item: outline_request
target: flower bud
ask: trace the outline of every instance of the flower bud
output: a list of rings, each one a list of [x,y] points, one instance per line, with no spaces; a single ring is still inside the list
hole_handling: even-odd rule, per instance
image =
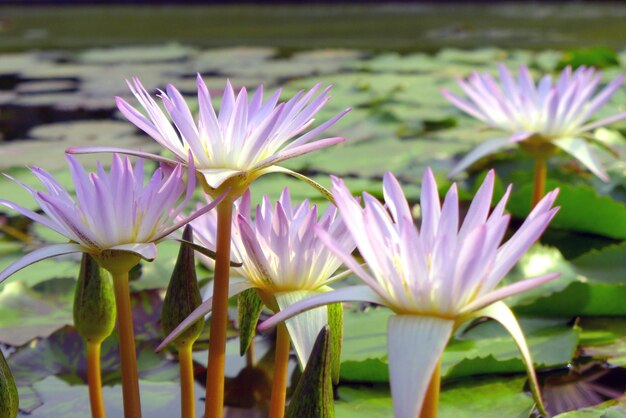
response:
[[[98,265],[98,264],[90,255],[85,253],[82,258],[80,270],[75,292],[73,313],[75,326],[79,334],[88,342],[100,342],[107,338],[113,331],[116,319],[116,307],[113,286],[109,273]]]
[[[0,350],[0,418],[17,418],[19,403],[17,388],[13,376],[4,357]]]
[[[202,303],[202,299],[198,286],[195,267],[194,249],[188,245],[181,243],[177,261],[172,274],[164,301],[161,316],[161,324],[163,332],[167,336]],[[183,345],[192,344],[199,336],[204,326],[204,320],[201,318],[178,336],[173,342],[177,345]],[[191,225],[187,225],[184,230],[183,235],[183,240],[192,242],[193,236]]]

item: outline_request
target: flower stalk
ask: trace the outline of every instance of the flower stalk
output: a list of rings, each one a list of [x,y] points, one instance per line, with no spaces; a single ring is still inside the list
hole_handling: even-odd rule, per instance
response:
[[[205,418],[221,417],[223,413],[224,389],[224,375],[227,325],[228,319],[228,305],[231,235],[233,204],[232,200],[227,197],[217,206],[217,256],[215,261],[214,284],[214,290],[212,302],[212,310],[206,386]]]
[[[90,341],[87,344],[87,375],[88,379],[89,395],[92,418],[105,418],[106,416],[102,394],[101,369],[100,362],[102,341],[98,341],[94,342]]]
[[[428,388],[426,392],[423,406],[420,414],[420,418],[436,418],[437,416],[440,393],[441,381],[441,358],[440,358],[431,377]]]
[[[192,352],[193,343],[186,343],[177,345],[178,352],[181,392],[181,418],[196,418],[194,387],[194,374]]]
[[[286,325],[282,322],[277,328],[276,349],[275,354],[273,382],[270,406],[269,418],[283,418],[285,412],[286,394],[288,375],[288,367],[290,351],[290,337]]]
[[[128,270],[124,272],[112,271],[113,283],[118,319],[118,327],[120,351],[124,413],[125,418],[141,418],[141,408],[135,343],[128,278]]]
[[[547,175],[547,161],[545,157],[536,157],[534,160],[534,172],[533,187],[532,206],[530,207],[535,207],[541,200],[545,194],[546,181]]]

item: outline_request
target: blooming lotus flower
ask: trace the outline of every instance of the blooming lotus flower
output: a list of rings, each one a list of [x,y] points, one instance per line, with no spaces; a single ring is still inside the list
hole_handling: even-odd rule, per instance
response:
[[[315,237],[314,229],[324,230],[343,251],[349,253],[354,250],[355,244],[342,219],[336,216],[337,209],[331,205],[318,220],[317,207],[306,201],[296,206],[292,204],[288,189],[284,190],[274,208],[266,195],[256,209],[254,221],[250,213],[250,195],[247,191],[238,203],[233,224],[232,249],[233,259],[244,265],[233,269],[229,293],[231,297],[247,289],[255,288],[268,308],[276,312],[306,297],[331,290],[328,284],[344,277],[346,273],[334,274],[342,263],[334,253]],[[327,323],[326,308],[318,308],[293,318],[287,322],[287,327],[301,366],[305,365],[320,329]],[[200,244],[213,248],[215,240],[216,218],[209,213],[192,221],[195,237]],[[211,309],[210,297],[172,333],[159,347],[163,347],[187,327]]]
[[[118,155],[114,155],[111,169],[109,174],[99,164],[96,172],[87,174],[82,166],[72,156],[66,155],[76,192],[76,199],[72,198],[60,183],[50,174],[41,168],[34,167],[30,170],[41,182],[46,190],[38,191],[14,179],[13,180],[28,191],[44,213],[40,214],[9,201],[0,198],[0,204],[52,229],[68,239],[68,243],[49,245],[35,250],[6,268],[0,275],[0,282],[21,269],[40,260],[60,255],[78,252],[89,253],[101,263],[110,264],[120,261],[118,257],[131,255],[135,263],[141,258],[150,261],[156,257],[157,252],[155,244],[192,219],[213,208],[218,201],[209,204],[188,218],[175,221],[191,197],[195,186],[195,176],[190,176],[189,181],[185,183],[183,167],[178,163],[175,168],[158,168],[145,185],[143,159],[138,159],[134,168],[128,158],[123,159]],[[182,203],[176,204],[184,196]]]
[[[419,415],[427,387],[442,353],[454,330],[467,319],[484,316],[497,320],[509,330],[518,346],[529,371],[529,377],[540,408],[542,407],[527,345],[512,311],[500,300],[542,284],[559,276],[554,273],[495,288],[530,246],[538,239],[559,208],[551,208],[557,195],[556,190],[548,194],[533,210],[523,224],[507,242],[501,244],[511,216],[503,213],[511,188],[489,214],[494,182],[494,172],[490,171],[475,197],[463,222],[459,224],[459,211],[456,185],[452,185],[441,207],[432,171],[428,168],[423,179],[421,198],[422,223],[419,231],[413,222],[409,205],[396,179],[388,172],[383,179],[385,206],[368,194],[363,193],[364,209],[340,179],[333,178],[333,195],[340,213],[370,269],[369,273],[329,234],[318,228],[317,235],[345,264],[365,282],[367,286],[353,286],[316,296],[288,307],[259,326],[266,329],[304,310],[339,301],[359,300],[385,305],[395,312],[388,322],[388,355],[391,388],[396,418],[413,418]]]
[[[601,72],[582,66],[573,72],[570,66],[564,69],[557,80],[553,81],[550,75],[545,75],[536,86],[526,66],[521,65],[517,81],[502,63],[499,67],[500,84],[489,74],[474,73],[466,80],[458,80],[459,85],[467,95],[467,99],[455,95],[444,89],[442,93],[449,101],[461,110],[495,128],[508,132],[510,136],[486,141],[464,157],[449,175],[456,175],[481,158],[498,150],[517,143],[532,154],[545,157],[560,149],[570,154],[602,180],[608,181],[607,174],[589,146],[588,140],[599,141],[585,136],[589,131],[626,118],[626,111],[594,122],[589,121],[623,84],[624,76],[618,76],[595,95],[601,80]]]
[[[177,163],[189,164],[192,159],[197,171],[201,174],[208,192],[219,188],[227,182],[239,196],[254,179],[263,174],[274,171],[286,172],[297,177],[301,175],[275,165],[285,160],[343,141],[340,137],[313,140],[342,117],[349,109],[342,112],[330,120],[305,133],[314,121],[314,116],[329,100],[328,92],[330,87],[317,94],[320,88],[319,84],[307,92],[301,91],[288,101],[278,104],[281,91],[276,91],[267,101],[263,101],[264,90],[261,85],[250,99],[245,87],[236,95],[231,84],[227,82],[219,112],[215,112],[208,89],[199,74],[197,80],[199,108],[199,116],[197,125],[184,99],[177,89],[170,84],[159,94],[168,116],[162,111],[137,78],[127,84],[147,114],[147,118],[120,97],[116,98],[119,110],[133,123],[174,154]],[[172,163],[176,162],[167,158],[142,152],[103,147],[78,147],[68,149],[69,153],[108,152],[120,152]]]

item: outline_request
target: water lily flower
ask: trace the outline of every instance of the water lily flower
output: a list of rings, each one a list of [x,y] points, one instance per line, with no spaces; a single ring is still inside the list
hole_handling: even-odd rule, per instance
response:
[[[133,167],[128,157],[123,159],[117,153],[113,158],[110,174],[99,164],[96,172],[87,174],[78,161],[70,155],[66,155],[76,192],[75,200],[49,172],[35,166],[31,170],[45,188],[45,192],[36,190],[17,180],[7,176],[27,190],[43,211],[43,215],[4,199],[0,199],[0,204],[21,214],[57,232],[67,238],[70,242],[48,245],[35,250],[6,268],[0,275],[0,282],[27,266],[41,260],[65,254],[80,252],[89,253],[102,264],[111,265],[128,256],[137,263],[140,258],[150,261],[156,257],[157,251],[155,244],[192,219],[213,208],[219,201],[212,202],[188,218],[175,220],[190,200],[195,186],[195,176],[189,176],[189,182],[184,181],[185,172],[179,163],[173,169],[158,168],[148,182],[144,185],[144,162],[139,158]]]
[[[539,408],[543,410],[529,352],[524,337],[513,313],[501,300],[554,279],[559,274],[550,274],[521,281],[501,287],[497,286],[518,260],[539,237],[558,210],[552,207],[557,195],[557,190],[551,192],[536,206],[522,225],[509,240],[501,244],[511,216],[503,212],[510,193],[510,187],[490,214],[495,174],[490,171],[473,200],[464,220],[460,225],[456,184],[450,188],[441,207],[433,173],[427,168],[422,184],[421,205],[422,222],[419,229],[414,225],[410,208],[399,184],[391,173],[386,173],[383,180],[385,206],[367,193],[363,194],[364,208],[352,195],[341,179],[333,178],[333,195],[340,213],[369,268],[365,269],[329,234],[319,228],[316,235],[367,285],[348,287],[316,296],[287,307],[261,325],[259,329],[266,329],[304,310],[330,303],[359,300],[385,305],[395,312],[388,322],[388,357],[395,418],[413,418],[420,415],[431,376],[438,394],[439,359],[455,329],[468,319],[485,316],[499,321],[512,335],[522,354]]]
[[[331,204],[318,219],[317,207],[305,201],[295,206],[291,201],[289,190],[285,188],[274,208],[266,195],[256,209],[253,220],[251,214],[250,193],[246,192],[237,203],[234,219],[231,250],[234,261],[242,263],[241,267],[233,268],[229,292],[230,297],[251,288],[255,288],[268,308],[276,312],[306,297],[333,290],[327,285],[346,276],[347,272],[334,274],[343,262],[315,236],[314,229],[324,230],[344,252],[351,253],[356,246],[343,220],[337,216],[337,209]],[[299,363],[304,367],[320,329],[327,323],[326,307],[312,310],[288,320],[287,326]],[[196,242],[208,248],[215,248],[216,218],[211,212],[191,222]],[[187,327],[211,310],[211,297],[204,302],[166,338],[159,348],[163,347]]]
[[[589,121],[610,99],[622,85],[625,76],[619,75],[596,94],[601,78],[601,72],[591,67],[582,66],[574,71],[568,65],[553,82],[551,75],[545,75],[536,85],[525,65],[520,66],[518,78],[514,78],[504,64],[499,64],[500,84],[489,74],[474,73],[466,80],[459,79],[458,83],[468,98],[462,98],[444,89],[442,93],[449,101],[461,110],[495,128],[508,132],[509,136],[486,141],[469,153],[455,166],[449,176],[454,176],[481,158],[500,149],[518,144],[536,159],[544,159],[560,149],[571,155],[602,180],[607,181],[608,176],[589,145],[589,141],[610,148],[587,134],[592,130],[626,118],[626,111],[593,122]]]
[[[232,188],[231,192],[241,194],[255,178],[275,170],[298,176],[298,174],[276,165],[285,160],[344,141],[340,136],[315,140],[321,133],[340,119],[349,109],[345,110],[329,120],[306,132],[315,120],[314,116],[329,100],[329,87],[319,93],[321,85],[317,85],[307,92],[301,91],[288,101],[278,103],[281,90],[276,91],[267,101],[263,102],[264,90],[261,85],[250,98],[245,87],[236,94],[230,82],[226,83],[219,112],[215,111],[209,91],[199,74],[197,78],[199,113],[197,125],[181,93],[171,84],[159,94],[168,116],[161,109],[137,78],[127,84],[147,115],[145,116],[120,97],[116,98],[119,110],[134,124],[174,154],[177,163],[189,164],[191,158],[203,180],[203,185],[207,192],[218,189],[226,183]],[[69,153],[119,152],[171,163],[175,162],[165,157],[137,151],[105,147],[77,147],[68,149]]]

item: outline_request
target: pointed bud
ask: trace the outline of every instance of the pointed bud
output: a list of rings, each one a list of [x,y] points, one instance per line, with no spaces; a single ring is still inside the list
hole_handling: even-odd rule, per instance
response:
[[[82,258],[78,280],[75,291],[73,312],[75,326],[81,337],[90,342],[100,342],[107,338],[113,331],[116,319],[116,309],[114,292],[111,278],[109,273],[98,265],[98,264],[90,255],[85,253]]]
[[[332,345],[330,328],[327,324],[319,333],[313,348],[308,362],[292,397],[285,414],[285,418],[334,418],[334,401],[332,385]]]
[[[0,418],[16,418],[19,410],[19,403],[17,387],[8,365],[0,350]]]
[[[161,323],[164,334],[168,335],[203,302],[198,286],[196,274],[194,252],[193,248],[183,243],[180,248],[177,261],[169,283],[163,306],[161,317]],[[188,328],[175,339],[172,341],[177,345],[182,345],[193,344],[200,334],[204,326],[204,320],[201,318]],[[193,239],[192,229],[190,225],[186,225],[183,234],[183,240],[191,242]]]

